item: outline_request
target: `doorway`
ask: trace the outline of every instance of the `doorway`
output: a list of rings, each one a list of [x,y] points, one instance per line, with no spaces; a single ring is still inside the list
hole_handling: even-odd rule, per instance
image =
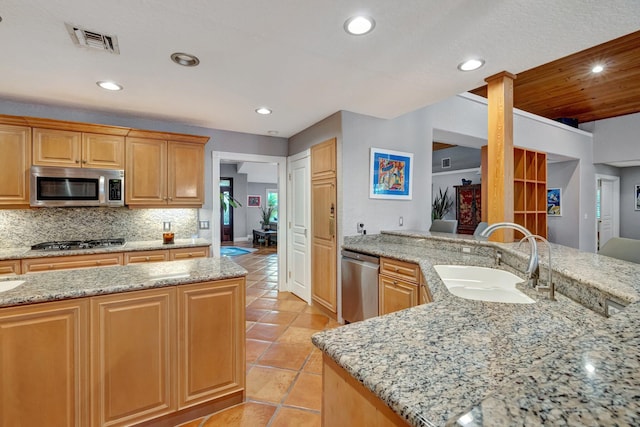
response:
[[[288,234],[286,207],[287,206],[286,187],[286,157],[241,153],[212,151],[212,178],[214,193],[212,210],[211,211],[211,224],[217,224],[221,223],[221,207],[219,194],[221,162],[233,161],[234,162],[246,162],[269,163],[277,165],[278,185],[278,201],[279,207],[278,228],[277,226],[278,235],[277,239],[281,242],[286,242]],[[285,244],[279,244],[277,247],[278,289],[282,291],[288,290],[287,271],[287,264],[286,260],[287,248]],[[214,257],[220,257],[221,227],[212,227],[212,253]],[[244,196],[240,195],[242,205],[246,207]]]
[[[233,227],[234,229],[233,215],[234,209],[228,201],[233,199],[233,178],[227,177],[220,177],[220,191],[226,203],[221,203],[220,222],[220,226],[221,242],[233,242],[234,240]]]
[[[619,216],[620,194],[620,178],[615,176],[604,175],[596,174],[596,250],[599,250],[611,237],[619,237]]]

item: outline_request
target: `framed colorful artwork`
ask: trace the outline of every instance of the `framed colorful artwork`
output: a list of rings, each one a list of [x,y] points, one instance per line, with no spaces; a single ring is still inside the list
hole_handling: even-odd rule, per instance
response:
[[[381,199],[412,200],[412,168],[413,154],[404,152],[394,151],[376,148],[371,148],[370,157],[370,198]]]
[[[261,205],[261,196],[257,195],[248,195],[247,198],[247,206],[250,207],[260,207]]]
[[[635,185],[635,194],[634,192],[635,198],[635,210],[640,211],[640,184],[636,184],[638,185]]]
[[[547,210],[548,216],[562,216],[561,211],[561,200],[562,196],[560,188],[547,188]]]

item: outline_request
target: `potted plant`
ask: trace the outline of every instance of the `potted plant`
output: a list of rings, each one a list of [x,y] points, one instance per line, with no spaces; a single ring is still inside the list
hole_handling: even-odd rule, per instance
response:
[[[225,192],[220,192],[220,198],[221,206],[224,213],[228,210],[230,205],[233,209],[234,208],[242,207],[242,205],[239,201],[229,194]]]
[[[453,205],[453,200],[448,194],[448,186],[444,192],[439,187],[439,192],[434,199],[432,205],[432,220],[439,219],[443,219],[444,217],[450,210]]]
[[[269,206],[264,206],[260,208],[261,210],[261,218],[260,222],[262,225],[262,229],[265,230],[269,230],[270,226],[271,217],[273,213],[274,209],[274,205],[267,205]]]

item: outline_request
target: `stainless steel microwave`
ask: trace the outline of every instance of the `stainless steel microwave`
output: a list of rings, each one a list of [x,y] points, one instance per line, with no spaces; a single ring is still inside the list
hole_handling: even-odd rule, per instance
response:
[[[61,207],[94,206],[113,207],[124,206],[124,170],[118,170],[51,167],[32,166],[30,173],[30,205],[34,207]]]

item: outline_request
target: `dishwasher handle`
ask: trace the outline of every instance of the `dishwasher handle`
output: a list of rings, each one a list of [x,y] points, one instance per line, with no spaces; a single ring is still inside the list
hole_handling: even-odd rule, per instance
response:
[[[379,257],[372,255],[362,253],[343,249],[341,253],[343,258],[353,259],[378,265],[379,263]]]

